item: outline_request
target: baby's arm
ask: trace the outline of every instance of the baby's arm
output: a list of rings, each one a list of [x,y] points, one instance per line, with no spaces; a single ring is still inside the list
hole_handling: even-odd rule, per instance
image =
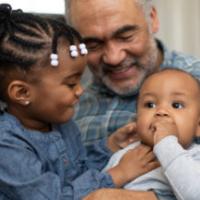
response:
[[[188,199],[191,200],[195,200],[199,199],[200,195],[200,188],[199,190],[200,182],[200,145],[196,145],[191,149],[185,150],[178,142],[177,137],[173,136],[168,136],[162,140],[154,147],[154,151],[160,162],[164,170],[163,171],[169,182],[174,191],[174,193],[178,200],[184,200]]]
[[[193,157],[190,149],[184,149],[178,141],[178,137],[176,125],[174,124],[172,119],[168,118],[163,118],[154,122],[152,126],[152,132],[154,135],[154,141],[155,145],[154,148],[154,152],[158,159],[163,169],[163,171],[171,186],[177,199],[180,200],[186,200],[184,199],[194,200],[199,199],[200,193],[199,187],[200,183],[200,145],[196,145],[195,149],[193,149],[194,152]]]
[[[164,117],[155,118],[151,125],[150,124],[149,134],[151,134],[153,135],[154,145],[155,145],[159,142],[164,138],[168,136],[169,136],[173,135],[178,136],[178,131],[176,125],[171,117],[167,116],[162,116]]]

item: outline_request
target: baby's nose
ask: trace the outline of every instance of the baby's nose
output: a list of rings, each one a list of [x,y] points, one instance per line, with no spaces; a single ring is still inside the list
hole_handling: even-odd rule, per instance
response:
[[[156,111],[155,116],[160,117],[168,117],[169,115],[169,111],[168,113],[167,109],[162,108],[158,108]]]

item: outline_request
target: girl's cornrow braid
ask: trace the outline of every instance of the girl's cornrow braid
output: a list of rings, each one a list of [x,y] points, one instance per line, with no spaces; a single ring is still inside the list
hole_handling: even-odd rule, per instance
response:
[[[16,33],[23,33],[29,36],[34,37],[38,37],[38,38],[42,36],[40,35],[39,34],[35,32],[30,29],[28,29],[24,26],[18,26],[15,24],[13,24],[13,29],[14,29]]]
[[[26,41],[23,37],[21,38],[15,35],[12,35],[10,38],[10,42],[16,45],[16,46],[20,46],[28,51],[32,52],[34,50],[38,50],[42,49],[42,48],[45,44],[43,42],[39,42],[27,40]]]
[[[22,57],[20,58],[14,55],[13,56],[13,52],[8,50],[3,52],[3,51],[0,50],[0,62],[7,63],[15,65],[18,65],[24,68],[28,68],[26,67],[29,66],[35,63],[35,60],[31,59],[26,59]]]

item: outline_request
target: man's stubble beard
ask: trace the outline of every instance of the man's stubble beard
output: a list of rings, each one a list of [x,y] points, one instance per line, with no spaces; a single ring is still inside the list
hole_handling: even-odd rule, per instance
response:
[[[112,80],[108,77],[105,69],[110,67],[102,63],[99,67],[100,67],[101,71],[101,75],[100,73],[101,81],[108,89],[121,96],[131,96],[137,94],[138,91],[142,83],[146,76],[153,72],[157,70],[158,66],[157,67],[158,54],[158,50],[156,42],[154,38],[152,36],[151,38],[148,52],[145,57],[142,58],[142,60],[140,60],[136,58],[132,58],[130,57],[125,60],[120,64],[126,66],[132,64],[130,63],[134,63],[133,67],[136,67],[138,71],[138,75],[137,82],[132,85],[127,85],[123,87],[119,87],[120,84],[116,85],[116,83],[112,82]]]

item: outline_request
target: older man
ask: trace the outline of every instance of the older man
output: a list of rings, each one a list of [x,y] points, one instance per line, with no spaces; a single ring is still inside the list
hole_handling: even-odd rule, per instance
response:
[[[92,80],[81,99],[79,107],[77,109],[76,120],[83,134],[83,140],[90,151],[90,144],[101,138],[106,137],[116,131],[128,131],[126,127],[119,129],[134,118],[136,100],[139,87],[144,78],[149,74],[161,68],[168,67],[176,67],[190,72],[195,76],[200,77],[200,60],[194,58],[174,51],[169,51],[161,41],[156,39],[154,35],[159,30],[159,22],[156,10],[151,0],[65,0],[66,4],[66,14],[68,22],[82,34],[89,50],[88,59],[88,66],[92,74]],[[117,193],[121,191],[115,191],[115,195],[119,197]],[[150,200],[150,196],[143,197]],[[136,199],[135,194],[132,200]],[[140,195],[139,199],[143,199]],[[132,195],[132,192],[127,195]],[[156,197],[152,196],[153,200]]]
[[[178,53],[169,51],[160,41],[155,39],[154,34],[158,31],[159,27],[158,17],[155,9],[152,5],[152,0],[66,0],[67,5],[67,14],[69,22],[82,34],[89,50],[88,61],[88,66],[93,76],[93,80],[87,89],[81,100],[80,106],[77,113],[76,119],[80,126],[83,133],[83,139],[86,144],[89,144],[96,140],[105,136],[109,135],[132,119],[135,108],[135,102],[139,86],[146,75],[156,70],[160,67],[174,67],[181,68],[192,73],[197,76],[200,76],[200,60]]]

